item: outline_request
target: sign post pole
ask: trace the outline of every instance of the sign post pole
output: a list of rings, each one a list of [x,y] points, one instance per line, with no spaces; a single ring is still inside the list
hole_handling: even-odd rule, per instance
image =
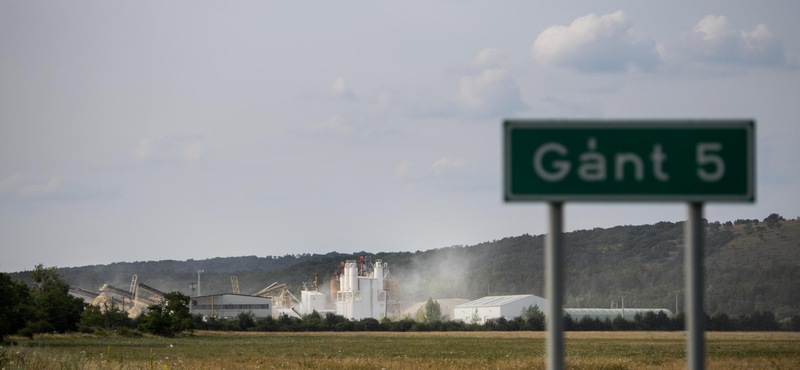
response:
[[[548,300],[547,339],[547,370],[562,370],[564,366],[564,340],[563,331],[564,327],[563,310],[564,281],[563,250],[563,202],[548,202],[548,232],[546,238],[545,258],[546,262],[546,296]]]
[[[687,370],[700,370],[705,369],[705,340],[704,336],[705,324],[705,315],[703,307],[703,291],[704,271],[703,258],[704,254],[703,241],[703,203],[691,202],[688,206],[688,215],[685,227],[685,286],[687,345]]]

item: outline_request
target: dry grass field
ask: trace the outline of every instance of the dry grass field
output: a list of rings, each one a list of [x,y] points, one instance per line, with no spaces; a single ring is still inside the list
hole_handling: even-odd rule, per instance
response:
[[[168,339],[158,337],[128,338],[116,336],[62,335],[37,336],[33,341],[15,337],[16,344],[3,347],[3,369],[323,369],[544,369],[545,340],[543,332],[354,333],[239,333],[197,332],[192,336]],[[567,332],[567,364],[569,369],[684,369],[684,334],[657,332]],[[708,333],[708,369],[800,369],[800,333]]]

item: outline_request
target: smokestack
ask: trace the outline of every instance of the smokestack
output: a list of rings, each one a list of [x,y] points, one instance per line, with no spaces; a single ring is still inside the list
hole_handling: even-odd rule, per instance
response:
[[[384,289],[384,265],[382,261],[383,260],[377,259],[375,264],[374,273],[374,277],[376,278],[377,286],[377,290],[379,291],[383,291]]]
[[[201,296],[201,273],[205,272],[203,271],[205,270],[197,270],[197,296]]]
[[[357,291],[358,268],[355,260],[348,260],[345,265],[345,281],[343,287],[343,291]]]

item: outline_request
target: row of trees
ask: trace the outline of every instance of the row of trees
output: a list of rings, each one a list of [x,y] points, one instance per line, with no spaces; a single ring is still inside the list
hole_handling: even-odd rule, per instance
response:
[[[0,273],[0,342],[12,333],[30,337],[38,333],[91,332],[101,332],[107,329],[135,334],[134,329],[159,335],[170,336],[180,332],[193,329],[194,325],[188,310],[189,297],[177,292],[166,294],[164,301],[157,305],[150,306],[147,314],[131,320],[126,312],[114,307],[101,307],[86,305],[83,300],[70,295],[68,285],[55,268],[44,268],[41,264],[35,267],[29,283],[12,280],[8,274]]]
[[[76,331],[84,305],[83,301],[68,294],[69,287],[59,275],[55,268],[45,268],[40,264],[35,269],[30,279],[30,285],[19,281],[13,281],[8,274],[0,273],[0,340],[9,334],[18,333],[29,336],[35,333]]]

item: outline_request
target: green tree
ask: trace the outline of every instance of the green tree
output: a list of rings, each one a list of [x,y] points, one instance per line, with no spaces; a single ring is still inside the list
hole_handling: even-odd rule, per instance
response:
[[[421,307],[416,313],[416,321],[421,323],[424,322],[425,322],[425,313],[424,308]]]
[[[164,295],[165,300],[155,305],[148,306],[149,311],[146,315],[142,317],[139,327],[141,331],[163,336],[173,336],[177,333],[192,330],[193,326],[193,321],[188,309],[189,297],[179,292],[171,292]]]
[[[80,325],[88,327],[95,327],[104,328],[106,325],[106,319],[103,314],[100,306],[93,306],[89,305],[91,306],[86,307],[81,314]]]
[[[472,314],[471,319],[471,323],[475,324],[479,322],[480,321],[480,317],[477,308],[475,308],[473,313]]]
[[[238,325],[240,330],[245,331],[251,328],[256,326],[255,318],[255,314],[251,311],[241,312],[237,315]]]
[[[766,218],[764,220],[768,228],[779,228],[782,226],[779,221],[781,221],[785,220],[783,217],[776,213],[772,213],[774,214],[771,214]]]
[[[98,306],[88,306],[83,310],[79,324],[82,326],[98,328],[107,328],[112,329],[131,326],[132,321],[126,312],[116,307],[106,304],[102,307]]]
[[[424,317],[426,322],[436,322],[443,321],[445,318],[442,313],[440,304],[432,298],[428,298],[430,299],[426,302],[425,309]]]
[[[21,282],[14,282],[7,273],[0,273],[0,343],[7,336],[16,332],[20,329],[24,327],[27,320],[30,316],[31,298],[29,289],[27,285]]]
[[[68,293],[69,286],[57,271],[55,267],[45,268],[40,264],[35,267],[31,280],[35,283],[32,290],[34,323],[30,327],[33,332],[43,332],[56,331],[60,332],[73,331],[77,328],[77,324],[80,320],[83,307],[83,300],[72,296]]]
[[[545,314],[539,309],[538,305],[533,305],[522,309],[521,314],[522,319],[530,326],[532,330],[544,330],[546,318]]]

